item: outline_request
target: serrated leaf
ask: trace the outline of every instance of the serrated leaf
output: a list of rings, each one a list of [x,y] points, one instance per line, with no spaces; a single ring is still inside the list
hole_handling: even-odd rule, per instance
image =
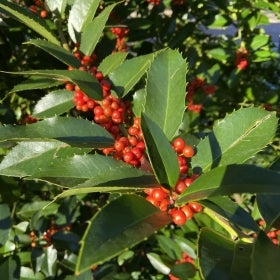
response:
[[[0,205],[0,246],[3,246],[9,239],[10,232],[11,228],[11,224],[10,211],[8,204],[2,203]]]
[[[178,52],[173,50],[168,49],[161,52],[157,55],[152,63],[147,75],[146,96],[146,100],[144,110],[145,114],[159,126],[163,131],[168,139],[171,140],[174,136],[182,121],[185,109],[186,79],[187,66],[186,62]],[[156,109],[154,108],[156,103]]]
[[[158,209],[145,200],[145,198],[135,195],[124,195],[112,201],[98,212],[90,221],[82,240],[75,271],[78,274],[86,270],[92,266],[103,262],[110,259],[124,251],[128,248],[133,246],[140,242],[155,232],[166,225],[171,221],[170,215]]]
[[[44,89],[54,87],[59,85],[63,82],[47,78],[36,76],[31,76],[22,82],[14,86],[12,90],[10,90],[10,93],[14,92],[18,92],[22,91],[38,89]]]
[[[116,92],[119,97],[124,97],[138,82],[144,75],[151,64],[156,54],[155,53],[136,57],[125,61],[118,67],[112,72],[108,75],[110,79],[113,84],[113,88]]]
[[[68,70],[58,70],[54,69],[52,70],[35,70],[15,72],[3,72],[5,73],[17,75],[22,75],[39,76],[47,78],[49,78],[61,81],[61,82],[65,82],[65,80],[71,81],[72,82],[79,86],[79,88],[91,98],[93,99],[100,100],[102,99],[102,90],[100,85],[96,78],[94,77],[89,73],[85,71],[76,70],[76,69],[70,71]]]
[[[6,0],[4,4],[2,0],[2,3],[0,3],[0,11],[5,14],[12,17],[21,22],[31,29],[36,32],[44,38],[53,43],[57,45],[60,45],[60,43],[52,33],[47,25],[39,16],[24,8],[16,4],[7,1]]]
[[[252,258],[252,264],[251,268],[253,277],[253,279],[259,279],[274,280],[279,277],[280,269],[279,263],[280,255],[280,249],[272,243],[263,231],[260,231],[258,235],[257,239],[253,247]]]
[[[72,41],[76,43],[76,42],[80,41],[80,34],[93,18],[99,5],[100,1],[98,0],[76,0],[71,8],[68,19],[68,32]]]
[[[68,66],[71,66],[75,68],[79,68],[81,65],[80,61],[69,51],[68,51],[62,47],[52,43],[45,40],[38,40],[32,39],[27,42],[24,43],[27,44],[31,44],[36,46],[42,49],[62,62]]]
[[[141,127],[143,134],[148,156],[152,167],[159,184],[169,187],[174,187],[178,179],[180,171],[176,154],[164,133],[159,126],[143,113],[142,112],[141,119]]]
[[[123,52],[115,52],[117,53],[113,53],[105,57],[99,65],[98,68],[98,70],[102,72],[104,76],[106,76],[116,69],[116,68],[120,66],[126,58],[128,54],[129,53]]]
[[[24,126],[13,126],[9,125],[0,127],[0,143],[8,140],[19,141],[52,141],[56,140],[61,141],[73,146],[78,147],[100,148],[104,147],[113,146],[114,141],[111,135],[102,127],[85,119],[79,119],[72,117],[55,117],[51,118],[48,118],[38,122]]]
[[[203,172],[206,172],[215,167],[244,162],[265,147],[272,139],[274,137],[278,121],[274,112],[269,112],[259,108],[246,108],[235,111],[223,119],[216,122],[211,133],[197,144],[197,154],[192,159],[192,167],[198,169]]]
[[[32,116],[40,118],[45,118],[52,117],[56,115],[59,115],[68,111],[74,106],[73,100],[73,96],[74,96],[73,92],[66,90],[57,90],[49,93],[37,102],[34,108]]]
[[[111,13],[114,8],[118,3],[116,3],[108,6],[96,17],[90,23],[85,26],[84,30],[81,35],[81,40],[80,51],[84,53],[86,55],[91,55],[95,48],[101,36],[106,23]]]
[[[72,156],[79,153],[84,153],[83,149],[69,147],[63,143],[59,142],[21,142],[10,151],[5,157],[0,164],[0,174],[7,176],[22,177],[31,176],[37,173],[42,169],[47,168],[51,163],[57,156],[64,157]]]
[[[233,165],[218,167],[200,176],[180,195],[177,201],[179,204],[194,200],[201,200],[210,197],[228,195],[235,193],[271,193],[280,194],[280,188],[279,184],[280,180],[280,173],[256,166],[242,164],[244,165]]]

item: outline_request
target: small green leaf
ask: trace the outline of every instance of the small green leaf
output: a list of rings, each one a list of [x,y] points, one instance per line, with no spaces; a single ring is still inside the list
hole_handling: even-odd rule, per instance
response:
[[[163,131],[168,139],[172,140],[182,121],[184,112],[186,108],[185,104],[186,86],[186,81],[187,63],[177,51],[168,49],[161,52],[157,55],[152,63],[147,75],[146,96],[145,108],[144,110],[145,114],[159,126]],[[156,103],[156,109],[154,108]]]
[[[48,88],[55,87],[61,84],[62,82],[48,78],[36,76],[31,76],[22,82],[14,86],[12,90],[10,90],[10,93],[24,91],[29,90],[40,89],[44,89]]]
[[[49,41],[57,45],[60,45],[60,43],[52,33],[46,23],[39,16],[24,8],[16,4],[6,1],[2,1],[2,3],[0,3],[0,11],[5,14],[12,17],[21,22],[34,31]]]
[[[173,276],[177,277],[181,280],[186,280],[190,279],[195,276],[196,272],[196,269],[194,265],[188,262],[184,263],[180,263],[173,266],[170,272]]]
[[[257,279],[274,280],[279,278],[280,270],[279,262],[280,256],[280,249],[272,243],[263,231],[260,232],[254,245],[252,255],[252,264],[251,268],[253,279]]]
[[[64,63],[68,66],[71,66],[75,68],[79,68],[81,65],[80,61],[69,51],[68,51],[62,47],[58,46],[57,45],[47,41],[43,40],[36,39],[32,39],[25,43],[26,44],[31,44],[36,46],[42,49],[59,60]]]
[[[53,117],[31,124],[24,126],[13,126],[9,125],[0,127],[0,142],[9,140],[18,141],[47,141],[48,138],[51,141],[56,140],[64,142],[76,147],[81,147],[98,148],[112,146],[114,141],[111,135],[102,127],[85,119],[79,119],[72,117]]]
[[[266,34],[261,34],[254,36],[254,37],[250,45],[250,47],[254,50],[258,49],[268,44],[269,42],[270,36]]]
[[[59,115],[68,111],[74,106],[73,99],[73,92],[66,90],[58,90],[50,92],[46,95],[36,103],[36,104],[33,111],[33,116],[39,118],[45,118],[52,117],[56,115]]]
[[[174,187],[178,179],[179,175],[179,167],[176,153],[174,151],[164,133],[159,126],[143,113],[142,112],[141,121],[141,126],[148,155],[152,167],[159,184],[169,187]]]
[[[72,82],[79,86],[79,88],[91,98],[98,100],[102,100],[102,90],[100,85],[96,78],[94,77],[89,73],[85,71],[76,70],[76,69],[70,71],[68,70],[59,70],[53,69],[55,70],[35,70],[16,72],[3,72],[5,73],[17,75],[22,75],[39,76],[47,78],[49,78],[61,81],[61,82],[65,82],[65,80],[71,81]]]
[[[111,13],[114,8],[118,3],[116,3],[108,6],[96,17],[93,20],[93,21],[88,24],[87,25],[81,35],[81,40],[80,51],[84,53],[86,55],[91,55],[95,48],[101,36],[106,23]]]
[[[100,0],[75,0],[75,1],[71,8],[68,19],[68,32],[72,41],[76,43],[76,42],[80,41],[80,34],[84,29],[92,20],[95,14],[100,2]]]
[[[10,210],[8,205],[3,203],[1,204],[0,205],[0,246],[2,246],[7,242],[9,238],[11,225]]]
[[[226,195],[230,195],[234,193],[270,193],[280,194],[280,189],[279,185],[280,177],[280,173],[256,166],[242,164],[244,165],[230,165],[216,168],[198,177],[179,197],[177,201],[179,204],[194,200],[201,200],[210,197]]]
[[[192,167],[198,169],[203,172],[206,172],[215,167],[244,162],[262,149],[271,141],[275,134],[277,126],[278,120],[274,112],[269,112],[259,108],[246,108],[235,111],[223,119],[216,122],[213,128],[213,131],[197,145],[197,154],[192,159]]]
[[[146,255],[152,265],[156,270],[162,274],[167,275],[170,273],[171,269],[166,265],[158,254],[154,253],[149,253]]]
[[[78,274],[88,269],[93,265],[99,264],[104,262],[123,252],[128,248],[135,245],[166,225],[171,221],[170,215],[158,209],[145,200],[145,198],[135,195],[124,195],[112,201],[98,212],[90,221],[82,240],[75,271]]]
[[[226,53],[225,49],[221,48],[214,48],[216,49],[212,49],[207,51],[207,56],[208,54],[209,58],[211,58],[215,59],[223,63],[226,63],[227,59],[228,61],[229,55],[230,54]]]
[[[112,72],[108,75],[113,84],[113,88],[116,92],[119,97],[124,97],[138,82],[143,76],[145,74],[156,54],[155,53],[136,57],[125,61],[118,67]]]
[[[123,52],[115,52],[117,53],[113,53],[105,57],[99,65],[98,68],[98,70],[102,72],[104,76],[107,76],[109,74],[122,64],[126,58],[128,54],[129,53]]]

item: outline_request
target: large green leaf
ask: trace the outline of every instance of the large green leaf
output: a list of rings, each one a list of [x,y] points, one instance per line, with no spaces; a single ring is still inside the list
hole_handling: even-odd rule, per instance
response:
[[[256,166],[242,164],[244,165],[233,165],[218,167],[202,175],[193,182],[189,188],[180,195],[177,201],[179,203],[183,203],[194,200],[201,200],[210,197],[226,195],[230,195],[234,193],[273,193],[280,194],[280,173]]]
[[[174,187],[178,179],[180,171],[176,154],[161,128],[144,113],[142,113],[141,120],[141,126],[148,155],[152,167],[159,183],[165,186],[170,187]]]
[[[10,92],[17,92],[29,90],[40,89],[44,89],[54,87],[62,84],[62,81],[59,81],[48,78],[37,76],[31,76],[22,82],[14,86]]]
[[[113,88],[116,92],[119,97],[124,97],[138,82],[143,76],[146,72],[154,58],[156,54],[155,53],[151,54],[139,56],[128,60],[124,62],[112,72],[108,75],[113,84]]]
[[[219,166],[242,163],[265,147],[272,139],[274,137],[278,121],[274,112],[269,112],[263,109],[257,108],[245,108],[234,112],[223,119],[216,122],[213,128],[213,131],[197,145],[197,154],[192,159],[192,167],[204,172],[208,171],[213,168]]]
[[[198,241],[198,248],[199,264],[201,272],[205,280],[227,279],[231,279],[236,280],[240,279],[244,280],[248,280],[252,279],[250,273],[250,266],[251,244],[244,243],[239,241],[234,242],[234,241],[216,232],[212,229],[208,228],[203,228],[200,233]]]
[[[102,127],[94,123],[84,119],[79,119],[72,117],[54,117],[52,118],[42,120],[42,121],[24,126],[15,126],[9,125],[0,127],[0,142],[9,140],[18,141],[48,141],[58,140],[76,147],[81,147],[98,148],[112,146],[114,141],[111,135]]]
[[[59,115],[68,111],[74,106],[73,99],[73,92],[66,90],[57,90],[49,93],[37,102],[34,108],[32,116],[40,118],[46,117],[44,118],[52,117],[56,115]]]
[[[77,274],[86,270],[93,265],[98,264],[110,259],[115,256],[142,241],[149,236],[166,225],[171,222],[171,217],[165,212],[163,212],[158,209],[145,200],[145,198],[135,195],[124,195],[112,201],[98,212],[90,221],[81,242],[81,245],[75,270]]]
[[[20,266],[21,266],[19,257],[17,255],[13,255],[5,258],[2,258],[0,262],[0,275],[5,276],[5,280],[6,279],[20,280]]]
[[[64,14],[64,13],[68,0],[45,0],[46,3],[50,11],[54,12],[55,13],[59,13],[63,18]]]
[[[6,1],[1,1],[0,6],[0,11],[5,14],[12,17],[21,22],[40,35],[49,41],[57,45],[60,45],[59,41],[56,38],[52,33],[47,24],[37,15],[36,15],[27,9],[24,8],[16,4]]]
[[[96,17],[93,20],[93,21],[86,25],[84,30],[81,35],[81,41],[80,50],[86,55],[91,55],[95,48],[101,36],[106,23],[111,13],[114,8],[118,3],[116,3],[108,6]]]
[[[5,157],[0,164],[0,174],[5,176],[22,177],[30,176],[34,175],[40,171],[46,169],[53,161],[57,157],[69,157],[75,154],[84,153],[85,151],[84,149],[74,148],[68,146],[63,143],[59,142],[33,142],[21,142],[10,151]]]
[[[8,241],[11,227],[11,225],[10,210],[8,205],[6,204],[1,203],[0,206],[0,246],[2,246]]]
[[[256,241],[253,248],[252,259],[252,271],[253,279],[260,280],[264,279],[267,280],[274,280],[279,278],[280,272],[279,260],[280,258],[280,249],[271,242],[264,232],[260,231]]]
[[[42,77],[49,78],[61,81],[63,82],[63,81],[67,80],[72,82],[79,86],[80,89],[87,94],[90,98],[98,100],[102,100],[102,92],[101,87],[99,83],[95,77],[86,71],[74,70],[68,71],[70,70],[58,70],[54,69],[52,70],[35,70],[16,72],[4,72],[6,73],[18,75],[40,76]]]
[[[80,61],[69,51],[68,51],[62,47],[55,44],[47,41],[46,40],[32,39],[25,43],[26,44],[31,44],[36,46],[42,49],[62,62],[69,66],[73,66],[75,68],[79,68],[81,65]]]
[[[98,70],[102,72],[104,76],[106,76],[116,69],[116,68],[120,66],[120,65],[126,58],[128,54],[129,53],[123,52],[115,52],[105,57],[99,65],[98,68]]]
[[[168,49],[161,52],[157,55],[152,63],[147,75],[147,82],[146,91],[147,91],[145,107],[144,111],[148,117],[152,119],[163,131],[169,140],[173,138],[182,121],[185,108],[186,80],[186,76],[187,66],[186,62],[178,52],[173,50]]]
[[[100,2],[99,0],[75,0],[75,1],[71,8],[68,19],[68,32],[72,41],[76,43],[80,41],[80,34],[83,30],[92,20],[95,14]]]

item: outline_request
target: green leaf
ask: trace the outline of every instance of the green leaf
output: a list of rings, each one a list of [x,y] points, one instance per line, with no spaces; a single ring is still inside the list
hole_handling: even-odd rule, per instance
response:
[[[186,108],[185,106],[186,84],[186,76],[187,66],[186,62],[178,52],[173,50],[168,49],[161,52],[157,55],[152,63],[147,75],[146,100],[144,112],[151,119],[162,129],[168,139],[171,140],[174,136],[182,121],[184,112]]]
[[[2,258],[0,262],[0,275],[5,276],[5,280],[6,279],[20,280],[20,261],[18,256],[16,255],[12,256],[11,256],[4,258]]]
[[[101,36],[106,23],[111,13],[114,8],[118,3],[116,3],[108,6],[96,17],[93,20],[93,21],[88,24],[87,25],[81,35],[81,40],[80,51],[84,53],[86,55],[91,55],[95,48]]]
[[[3,72],[5,73],[19,75],[41,76],[42,77],[49,78],[61,81],[61,82],[65,82],[65,80],[71,81],[72,82],[79,86],[79,88],[91,98],[93,99],[100,100],[102,99],[102,90],[100,85],[96,78],[86,71],[74,70],[68,71],[70,70],[58,70],[52,69],[54,70],[35,70],[16,72]]]
[[[216,49],[212,49],[207,51],[207,56],[208,54],[209,58],[211,58],[215,59],[223,63],[226,63],[228,61],[229,55],[230,54],[226,53],[225,49],[221,48],[214,48]]]
[[[23,280],[44,280],[45,278],[45,276],[40,272],[35,273],[32,268],[21,266],[20,271],[20,279]]]
[[[53,139],[64,142],[75,147],[81,147],[98,148],[109,147],[113,145],[114,141],[111,135],[102,127],[92,122],[85,119],[79,119],[72,117],[51,117],[38,122],[24,126],[13,126],[9,125],[0,127],[0,142],[9,140],[18,141],[53,141]]]
[[[173,266],[170,272],[173,276],[177,277],[181,280],[186,280],[190,279],[195,276],[196,272],[196,270],[195,266],[188,262],[184,263],[180,263]]]
[[[272,139],[274,137],[278,121],[274,112],[269,112],[259,108],[246,108],[235,111],[227,116],[223,119],[216,122],[211,133],[197,144],[197,154],[192,159],[192,167],[200,170],[198,171],[206,172],[215,167],[244,162],[265,147]]]
[[[58,81],[48,78],[47,78],[36,76],[31,76],[24,81],[14,86],[12,90],[10,90],[10,93],[24,91],[28,90],[41,89],[49,88],[58,86],[59,85],[63,82],[59,81]]]
[[[256,166],[242,164],[244,165],[230,165],[216,168],[198,177],[179,197],[177,201],[179,204],[195,200],[199,200],[215,196],[230,195],[234,193],[270,193],[280,194],[280,189],[279,185],[280,177],[280,173]]]
[[[279,278],[280,270],[279,262],[280,256],[280,249],[271,242],[264,232],[260,231],[256,241],[253,248],[252,259],[252,265],[251,269],[252,271],[253,279],[259,279],[274,280]]]
[[[60,45],[60,43],[52,33],[47,25],[44,20],[42,20],[39,16],[24,8],[18,5],[7,1],[1,1],[0,6],[0,11],[5,14],[12,17],[21,22],[34,31],[49,41],[57,45]]]
[[[71,8],[68,19],[68,32],[72,41],[76,43],[80,41],[80,34],[84,29],[92,20],[95,14],[100,2],[99,0],[75,0],[75,1]]]
[[[269,42],[270,36],[266,34],[261,34],[254,36],[254,37],[250,45],[250,47],[254,50],[258,49],[268,44]]]
[[[135,195],[124,195],[112,201],[98,212],[90,221],[82,240],[75,271],[78,274],[84,271],[93,265],[99,264],[110,259],[135,245],[166,225],[171,222],[171,217],[165,212],[163,212],[158,209],[145,200],[145,198]]]
[[[63,143],[59,142],[21,142],[10,151],[5,157],[0,164],[0,174],[7,176],[22,177],[31,176],[48,167],[56,157],[69,157],[79,153],[85,153],[84,149],[74,148],[67,146]]]
[[[52,117],[56,115],[59,115],[68,111],[74,106],[73,99],[73,92],[66,90],[57,90],[51,92],[46,95],[36,103],[36,104],[33,111],[33,116],[36,117],[41,118],[45,118]]]
[[[144,108],[146,97],[146,90],[143,88],[134,92],[133,97],[133,105],[132,109],[135,116],[141,116],[141,114],[144,110]]]
[[[106,76],[116,69],[116,68],[120,66],[126,58],[128,54],[129,53],[123,52],[115,52],[117,53],[113,53],[105,57],[99,65],[98,68],[98,70],[102,72],[104,76]]]
[[[32,39],[25,43],[26,44],[31,44],[36,46],[42,49],[62,62],[69,66],[73,66],[75,68],[79,68],[81,65],[80,61],[69,51],[68,51],[62,47],[52,43],[45,40],[38,40]]]
[[[8,205],[3,203],[1,204],[0,205],[0,246],[2,246],[7,242],[9,238],[11,225],[10,210]]]
[[[116,92],[119,97],[124,97],[138,82],[143,76],[145,74],[156,54],[151,54],[140,56],[127,60],[124,62],[112,72],[108,75],[110,79],[113,84],[113,88]]]
[[[171,269],[166,265],[158,254],[154,253],[149,253],[146,255],[152,265],[156,270],[162,274],[167,275],[169,274]]]
[[[279,227],[279,223],[278,219],[280,218],[280,207],[279,203],[280,195],[272,194],[274,195],[262,194],[258,194],[257,197],[257,205],[263,219],[265,220],[267,229],[270,229],[274,224],[277,220],[277,223]]]
[[[144,113],[142,113],[141,120],[141,127],[143,134],[148,156],[153,169],[159,184],[169,187],[174,187],[178,179],[180,171],[176,154],[161,128]]]
[[[28,219],[32,218],[33,215],[42,210],[44,206],[45,206],[50,202],[48,201],[36,201],[29,203],[25,203],[22,207],[17,213],[18,216],[22,219]]]
[[[46,3],[50,11],[55,12],[53,13],[57,13],[58,12],[63,18],[65,10],[68,0],[45,0]]]
[[[254,231],[258,231],[259,228],[249,213],[247,212],[236,203],[234,202],[230,199],[226,197],[215,197],[200,201],[200,203],[204,206],[209,208],[228,220],[232,223],[236,225],[236,224],[244,228],[249,229]]]
[[[228,20],[228,18],[221,14],[216,14],[214,18],[214,20],[215,21],[211,22],[211,24],[207,26],[211,28],[224,27],[226,24],[227,26]]]

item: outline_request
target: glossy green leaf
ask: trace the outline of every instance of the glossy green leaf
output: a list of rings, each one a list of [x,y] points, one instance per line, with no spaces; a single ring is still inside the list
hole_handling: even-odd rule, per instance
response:
[[[171,269],[165,264],[160,256],[161,255],[159,255],[155,253],[149,253],[146,255],[152,265],[156,270],[162,274],[167,275],[169,274]]]
[[[10,232],[11,224],[10,210],[8,205],[3,203],[1,203],[0,206],[0,246],[2,246],[8,241]]]
[[[40,270],[45,276],[54,278],[57,274],[56,274],[58,262],[57,261],[57,251],[54,247],[53,245],[51,246],[49,246],[43,250],[43,256],[41,256],[42,266]]]
[[[207,56],[208,54],[209,58],[212,58],[219,61],[223,63],[226,63],[227,59],[228,61],[229,55],[224,48],[214,48],[216,49],[212,49],[207,51]]]
[[[223,119],[216,122],[211,133],[197,144],[197,154],[192,159],[192,167],[198,169],[198,171],[206,172],[215,167],[244,162],[265,147],[272,139],[274,137],[278,121],[275,115],[275,112],[271,112],[258,108],[246,108],[235,111],[227,116]]]
[[[280,178],[280,173],[252,165],[244,165],[230,165],[216,168],[202,175],[193,182],[179,197],[177,201],[179,204],[194,200],[201,200],[210,197],[228,195],[235,193],[271,193],[280,194],[280,188],[279,184]]]
[[[68,22],[68,32],[72,41],[76,43],[76,42],[80,41],[80,34],[84,29],[92,20],[95,14],[100,2],[99,0],[75,0],[73,4],[69,13]]]
[[[124,97],[138,82],[144,75],[150,66],[154,58],[155,54],[149,54],[147,55],[139,56],[125,61],[118,67],[114,71],[109,74],[110,79],[113,84],[113,88],[116,92],[119,97]]]
[[[22,82],[14,86],[10,92],[17,92],[29,90],[40,89],[44,89],[48,88],[55,87],[62,84],[62,82],[48,78],[36,76],[31,76]]]
[[[49,41],[57,45],[60,45],[60,43],[52,33],[45,21],[43,20],[37,15],[26,9],[17,4],[6,1],[1,1],[0,6],[0,11],[5,14],[14,18],[24,24],[31,29]]]
[[[58,13],[62,16],[60,17],[64,17],[64,14],[65,10],[68,0],[45,0],[46,3],[50,11],[51,11],[55,13]]]
[[[44,206],[45,206],[50,202],[48,201],[36,201],[29,203],[25,203],[21,208],[18,212],[17,210],[17,215],[22,219],[28,219],[32,218],[33,215],[42,210]]]
[[[279,223],[278,219],[280,218],[280,207],[279,202],[280,198],[280,194],[276,195],[276,194],[271,195],[265,194],[258,194],[257,197],[257,205],[263,219],[265,220],[267,229],[269,229],[273,226],[276,221],[279,227]]]
[[[255,36],[254,36],[252,41],[250,45],[250,47],[254,50],[258,49],[268,44],[270,39],[270,36],[266,34],[260,34]]]
[[[5,280],[6,279],[20,280],[20,261],[18,256],[16,255],[12,255],[14,256],[9,256],[5,258],[2,258],[0,262],[0,275],[5,276]]]
[[[249,229],[254,231],[258,231],[258,226],[249,213],[242,208],[236,203],[231,200],[230,198],[221,196],[219,197],[215,197],[200,201],[201,204],[205,207],[207,207],[214,211],[223,217],[230,222],[236,225],[238,225],[244,228]]]
[[[10,151],[4,158],[0,164],[0,174],[7,176],[21,177],[32,176],[37,173],[42,169],[46,169],[52,162],[56,157],[69,157],[75,154],[83,154],[85,151],[85,149],[73,148],[68,146],[63,143],[59,142],[21,142]]]
[[[29,268],[30,267],[21,266],[20,273],[20,279],[23,280],[44,280],[45,278],[45,276],[40,272],[35,273],[33,269]]]
[[[252,255],[252,268],[251,266],[252,271],[253,279],[259,279],[274,280],[279,278],[280,272],[279,260],[280,258],[280,249],[271,242],[264,232],[260,231],[260,232],[254,245]]]
[[[101,62],[98,67],[98,70],[102,72],[104,76],[107,76],[109,74],[122,64],[126,58],[128,54],[129,53],[123,52],[115,52],[117,53],[113,53],[105,57]]]
[[[118,3],[116,3],[108,6],[96,17],[90,23],[85,26],[84,30],[81,35],[81,40],[80,51],[84,53],[86,55],[91,55],[95,48],[101,36],[106,23],[111,13],[114,8]]]
[[[161,128],[144,113],[142,113],[141,120],[141,127],[143,134],[148,156],[152,167],[159,184],[169,187],[174,187],[178,179],[180,171],[176,154]]]
[[[24,126],[13,126],[9,125],[0,127],[0,142],[9,140],[18,141],[52,141],[56,140],[61,141],[73,146],[78,147],[99,148],[112,146],[114,142],[112,136],[102,127],[92,122],[85,119],[79,119],[72,117],[51,117],[38,122]]]
[[[157,55],[152,63],[147,75],[146,95],[146,99],[144,113],[151,119],[162,129],[168,139],[171,140],[174,136],[182,121],[185,109],[186,81],[187,64],[179,52],[168,49],[161,52]]]
[[[71,66],[75,68],[79,68],[81,65],[80,61],[69,51],[68,51],[62,47],[52,43],[45,40],[38,40],[32,39],[25,43],[26,44],[31,44],[36,46],[42,49],[59,60],[64,63],[68,66]]]
[[[133,246],[140,242],[161,228],[170,223],[171,217],[165,212],[163,212],[153,206],[142,197],[135,195],[124,195],[112,201],[104,207],[90,220],[87,228],[82,240],[75,271],[78,274],[84,271],[93,265],[98,264],[110,259],[124,251],[128,248]]]
[[[228,18],[221,14],[216,14],[214,18],[214,21],[210,23],[212,24],[208,25],[208,27],[216,28],[223,27],[226,25],[227,25],[228,21]]]
[[[170,272],[173,276],[177,277],[181,280],[186,280],[190,279],[195,276],[196,272],[196,270],[195,266],[188,262],[184,262],[186,263],[180,263],[173,266]]]
[[[70,81],[74,83],[79,86],[79,88],[91,98],[98,100],[102,100],[102,90],[100,85],[96,78],[86,71],[74,70],[68,71],[70,70],[57,70],[53,69],[55,70],[35,70],[16,72],[4,72],[7,73],[17,75],[42,76],[41,77],[54,79],[62,82],[66,81]]]
[[[69,111],[70,109],[74,107],[73,99],[74,93],[70,91],[66,90],[58,90],[50,92],[37,102],[34,108],[32,116],[39,118],[44,118],[53,117],[53,116],[62,114]]]

